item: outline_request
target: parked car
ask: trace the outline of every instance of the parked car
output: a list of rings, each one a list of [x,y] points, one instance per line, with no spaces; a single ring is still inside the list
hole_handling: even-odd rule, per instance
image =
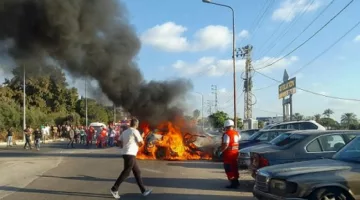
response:
[[[306,121],[296,121],[284,122],[273,124],[268,125],[261,130],[278,129],[285,129],[304,130],[325,130],[327,129],[315,121],[313,120],[308,120]]]
[[[261,130],[255,133],[246,140],[241,140],[239,143],[239,149],[240,149],[256,145],[262,143],[268,142],[280,135],[281,133],[289,131],[290,130],[286,130],[282,129],[283,130]],[[220,146],[216,148],[213,155],[219,159],[221,159],[221,155],[220,157],[217,156],[219,151],[220,151],[221,145]]]
[[[250,152],[256,151],[256,150],[260,149],[274,145],[277,146],[277,145],[282,143],[285,139],[293,133],[289,132],[293,130],[280,130],[282,133],[278,136],[272,140],[268,142],[258,144],[244,148],[241,148],[239,151],[238,163],[240,168],[248,168],[250,164]]]
[[[259,131],[259,129],[247,129],[249,130],[240,131],[241,139],[242,140],[246,140],[255,133]]]
[[[275,145],[268,146],[263,148],[257,149],[250,153],[250,161],[251,163],[249,168],[254,178],[257,170],[263,167],[293,162],[312,160],[322,158],[330,158],[346,144],[350,142],[355,136],[360,135],[360,131],[340,131],[342,130],[330,131],[304,130],[300,131],[292,131],[288,137]]]
[[[331,199],[340,200],[353,200],[360,199],[360,138],[359,135],[339,151],[330,159],[319,159],[315,160],[284,164],[267,167],[260,169],[256,177],[255,185],[253,190],[253,194],[257,199],[282,200],[298,199],[321,200]]]

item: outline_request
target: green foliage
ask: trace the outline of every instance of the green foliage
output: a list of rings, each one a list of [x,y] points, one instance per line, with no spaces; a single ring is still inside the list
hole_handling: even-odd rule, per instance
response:
[[[229,118],[228,114],[222,111],[217,111],[219,112],[213,113],[213,114],[209,116],[209,118],[211,125],[215,128],[222,128],[224,125],[225,120],[229,119]]]
[[[9,100],[7,101],[0,101],[0,131],[2,131],[7,130],[9,127],[18,128],[16,129],[21,128],[22,123],[21,122],[21,117],[22,117],[21,113],[20,108],[14,101]]]
[[[293,116],[294,120],[299,121],[303,120],[304,118],[304,116],[299,113],[295,113]]]
[[[89,122],[103,122],[107,123],[111,119],[113,119],[109,117],[113,114],[112,113],[110,110],[99,104],[94,100],[93,99],[89,99],[87,100],[88,108],[88,118]],[[86,101],[85,99],[81,99],[76,102],[75,111],[79,114],[81,118],[83,118],[82,124],[86,124],[85,123],[84,119],[86,114]]]
[[[264,121],[258,121],[258,128],[260,129],[264,128],[264,124],[265,126]]]
[[[341,128],[339,123],[333,119],[331,118],[323,117],[325,118],[320,118],[318,122],[319,123],[325,127],[327,127],[329,129],[339,129]]]

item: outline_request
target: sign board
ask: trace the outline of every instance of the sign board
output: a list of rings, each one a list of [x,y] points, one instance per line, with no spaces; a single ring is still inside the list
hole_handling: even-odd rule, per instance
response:
[[[295,77],[291,79],[290,79],[279,85],[279,99],[285,98],[285,97],[296,93],[296,77]]]

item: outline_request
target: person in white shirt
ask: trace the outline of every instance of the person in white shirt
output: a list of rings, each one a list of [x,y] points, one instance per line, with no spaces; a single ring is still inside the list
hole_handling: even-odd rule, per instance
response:
[[[110,190],[111,193],[115,199],[120,199],[120,195],[118,193],[118,189],[123,182],[127,179],[132,171],[133,171],[134,176],[143,196],[147,196],[153,191],[149,189],[146,189],[142,181],[140,174],[141,172],[136,160],[136,156],[138,152],[139,147],[143,145],[143,139],[140,134],[140,133],[137,129],[139,125],[139,121],[136,119],[132,119],[130,123],[130,127],[120,135],[119,139],[119,145],[122,150],[124,162],[124,168],[120,175],[113,186]]]

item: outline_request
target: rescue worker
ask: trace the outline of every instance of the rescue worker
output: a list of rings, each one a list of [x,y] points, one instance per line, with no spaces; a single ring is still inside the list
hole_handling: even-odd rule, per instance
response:
[[[229,189],[235,188],[238,188],[240,184],[239,182],[238,161],[238,156],[239,144],[240,136],[238,132],[234,130],[234,121],[232,120],[226,120],[224,123],[224,127],[225,131],[222,138],[222,145],[219,153],[222,154],[224,167],[227,177],[231,184],[225,187]]]
[[[94,126],[93,128],[92,126],[88,128],[87,131],[87,146],[91,147],[93,142],[93,139],[95,132]]]

